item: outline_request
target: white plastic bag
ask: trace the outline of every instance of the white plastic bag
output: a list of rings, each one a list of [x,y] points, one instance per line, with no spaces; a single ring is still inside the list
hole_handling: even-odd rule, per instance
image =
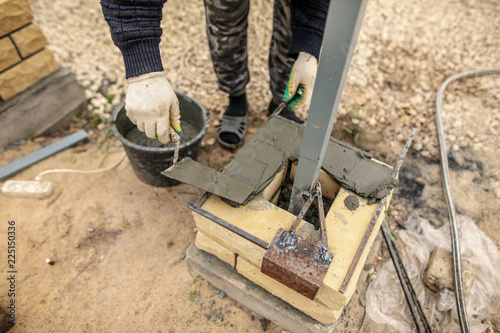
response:
[[[438,246],[451,251],[451,246],[449,225],[445,224],[440,229],[435,229],[424,219],[413,213],[405,224],[406,230],[401,230],[398,235],[398,241],[404,245],[404,249],[400,253],[409,277],[433,331],[438,332],[460,332],[456,310],[455,297],[453,292],[446,289],[437,294],[425,287],[422,277],[433,249]],[[480,323],[485,319],[498,313],[500,306],[500,253],[494,243],[468,217],[458,215],[457,219],[459,231],[462,261],[469,260],[473,265],[476,275],[472,284],[470,295],[465,298],[465,304],[471,332],[482,333],[488,326]],[[398,278],[391,260],[388,260],[379,271],[375,279],[368,288],[366,296],[366,310],[371,319],[380,324],[385,324],[399,332],[412,332],[415,328]]]

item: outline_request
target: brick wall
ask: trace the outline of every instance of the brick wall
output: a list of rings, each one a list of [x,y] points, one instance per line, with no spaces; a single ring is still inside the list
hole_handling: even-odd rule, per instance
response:
[[[33,16],[28,0],[0,0],[0,102],[5,101],[33,85],[43,78],[57,70],[59,66],[56,61],[52,52],[46,48],[47,40],[39,26],[32,22]]]

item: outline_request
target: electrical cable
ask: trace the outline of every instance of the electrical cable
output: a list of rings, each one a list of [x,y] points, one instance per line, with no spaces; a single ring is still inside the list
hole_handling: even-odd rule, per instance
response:
[[[44,175],[52,173],[70,173],[89,174],[98,173],[108,171],[118,166],[122,161],[126,155],[126,153],[123,153],[121,157],[112,165],[108,167],[94,170],[87,170],[65,169],[52,169],[41,172],[38,176],[36,176],[35,180],[40,181],[42,181]]]
[[[449,171],[446,147],[441,115],[442,105],[443,93],[448,85],[457,80],[464,78],[478,75],[493,74],[500,73],[500,68],[493,68],[489,69],[476,70],[459,73],[450,77],[444,81],[438,90],[436,98],[436,110],[435,114],[439,143],[442,172],[443,186],[447,203],[450,220],[451,243],[453,255],[455,292],[456,303],[461,332],[469,333],[469,326],[463,296],[462,280],[461,271],[460,246],[457,226],[456,221],[455,209],[450,188]]]

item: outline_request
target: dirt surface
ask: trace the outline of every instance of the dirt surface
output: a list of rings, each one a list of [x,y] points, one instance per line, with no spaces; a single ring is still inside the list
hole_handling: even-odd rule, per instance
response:
[[[7,222],[16,220],[17,324],[10,332],[283,332],[281,328],[225,297],[201,278],[190,274],[183,260],[185,249],[194,240],[196,233],[193,217],[183,203],[197,198],[202,192],[186,184],[164,189],[140,183],[126,158],[120,165],[111,171],[89,175],[60,173],[47,175],[43,178],[54,183],[54,193],[47,200],[2,197],[0,203],[1,273],[6,276]],[[403,2],[394,0],[370,0],[335,126],[334,136],[374,154],[378,160],[394,165],[413,126],[417,128],[415,143],[401,171],[401,184],[394,194],[387,219],[394,230],[415,210],[437,227],[447,222],[448,217],[441,184],[434,115],[436,90],[446,78],[464,70],[497,67],[500,62],[500,2],[492,0],[456,0]],[[90,133],[90,140],[39,163],[13,177],[20,180],[31,180],[42,171],[57,168],[89,170],[113,165],[123,153],[122,145],[109,133],[107,121],[113,108],[123,100],[125,89],[123,66],[118,50],[114,47],[97,1],[30,0],[37,22],[41,25],[60,64],[74,70],[88,100],[88,109],[67,128],[52,135],[19,142],[0,151],[0,167],[83,127]],[[457,211],[472,218],[500,247],[500,171],[498,167],[500,142],[500,75],[489,75],[453,83],[446,93],[443,118],[449,148],[452,188]],[[175,89],[197,99],[211,111],[211,125],[200,152],[199,161],[217,170],[224,168],[236,154],[222,149],[215,141],[215,125],[227,105],[227,97],[217,89],[204,33],[203,4],[201,0],[169,0],[164,9],[162,55],[168,77]],[[272,1],[251,1],[249,36],[251,82],[247,88],[250,104],[249,139],[266,119],[265,113],[270,97],[267,68],[267,52],[271,30]],[[379,234],[358,282],[357,290],[338,323],[335,332],[386,332],[387,328],[376,324],[365,315],[365,290],[389,255]],[[3,277],[0,305],[4,310],[9,302]],[[45,261],[48,257],[55,263],[49,266]]]

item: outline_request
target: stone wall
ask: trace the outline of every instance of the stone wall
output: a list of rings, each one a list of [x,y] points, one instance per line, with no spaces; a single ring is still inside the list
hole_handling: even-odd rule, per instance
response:
[[[43,78],[56,71],[59,67],[52,52],[46,48],[47,40],[39,26],[32,22],[33,16],[28,0],[0,0],[0,102],[5,101],[32,86]]]

